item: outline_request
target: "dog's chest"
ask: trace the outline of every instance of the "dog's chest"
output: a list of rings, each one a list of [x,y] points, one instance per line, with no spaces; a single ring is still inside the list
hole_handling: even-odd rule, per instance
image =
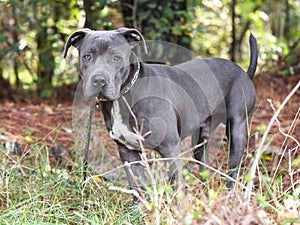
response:
[[[124,110],[121,110],[121,108],[118,100],[115,100],[111,109],[111,115],[112,127],[109,133],[111,138],[116,141],[126,146],[128,149],[133,150],[140,150],[142,141],[143,141],[143,137],[131,131],[128,126],[128,122],[125,118],[124,120],[124,115],[122,115],[122,111],[124,114]],[[125,110],[129,112],[126,113],[130,113],[129,110]]]

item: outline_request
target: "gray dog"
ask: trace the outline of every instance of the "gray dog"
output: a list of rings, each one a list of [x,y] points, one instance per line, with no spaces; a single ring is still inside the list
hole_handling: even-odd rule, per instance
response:
[[[64,53],[65,58],[70,45],[76,47],[79,51],[79,68],[81,77],[83,81],[83,94],[87,97],[98,97],[102,102],[102,110],[107,128],[111,136],[118,145],[120,157],[123,162],[131,162],[140,161],[141,148],[154,149],[164,158],[174,159],[181,155],[180,141],[192,133],[192,144],[196,145],[207,140],[207,145],[197,147],[194,151],[194,155],[197,160],[207,163],[206,151],[212,140],[211,136],[217,126],[221,123],[226,124],[227,137],[230,143],[230,177],[237,178],[237,169],[240,163],[248,137],[247,126],[253,112],[256,96],[254,87],[251,80],[254,76],[257,64],[258,50],[256,40],[251,34],[249,41],[251,49],[251,60],[247,73],[234,63],[225,59],[215,58],[196,59],[174,66],[142,63],[132,50],[140,42],[147,53],[145,41],[141,33],[135,29],[121,28],[113,31],[95,31],[88,29],[81,29],[71,34],[65,46]],[[141,181],[144,176],[144,169],[142,163],[132,163],[130,168],[126,168],[127,177],[131,188],[140,190],[144,188]],[[183,178],[180,174],[181,163],[179,159],[170,161],[169,174],[171,182],[184,186]],[[229,181],[227,185],[231,187],[233,183]]]

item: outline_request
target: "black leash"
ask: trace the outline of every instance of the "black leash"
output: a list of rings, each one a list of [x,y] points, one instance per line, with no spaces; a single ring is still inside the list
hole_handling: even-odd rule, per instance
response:
[[[88,167],[88,155],[89,151],[90,137],[91,132],[92,118],[94,110],[94,104],[92,104],[89,108],[87,124],[86,125],[86,130],[83,149],[84,156],[84,160],[83,164],[84,168],[83,175],[84,181],[86,180]]]

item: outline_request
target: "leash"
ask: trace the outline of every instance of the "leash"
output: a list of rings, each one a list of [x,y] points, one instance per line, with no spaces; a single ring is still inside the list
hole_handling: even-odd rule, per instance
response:
[[[84,158],[83,167],[84,165],[83,177],[84,181],[86,180],[88,167],[88,155],[89,151],[90,137],[91,132],[92,118],[94,110],[94,105],[92,104],[89,108],[87,124],[86,125],[85,140],[83,148],[84,154]]]

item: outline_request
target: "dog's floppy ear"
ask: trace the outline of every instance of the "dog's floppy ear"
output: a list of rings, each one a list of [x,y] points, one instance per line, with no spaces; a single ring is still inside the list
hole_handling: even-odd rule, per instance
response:
[[[148,52],[147,48],[146,43],[143,36],[138,30],[131,28],[120,28],[116,30],[119,33],[124,36],[131,47],[132,48],[136,46],[140,41],[146,54],[148,53]]]
[[[64,54],[63,52],[64,59],[67,55],[68,50],[71,45],[77,48],[78,48],[81,42],[85,36],[86,34],[91,32],[91,30],[87,28],[83,28],[83,29],[78,30],[72,33],[69,37],[64,47]]]

